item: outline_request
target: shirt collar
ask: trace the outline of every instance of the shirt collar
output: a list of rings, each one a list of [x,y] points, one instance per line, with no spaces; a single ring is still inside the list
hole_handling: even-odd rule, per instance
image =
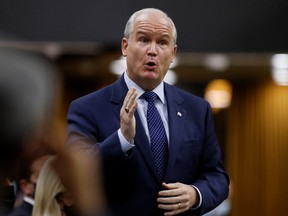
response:
[[[35,201],[31,198],[25,195],[23,198],[24,201],[34,206]]]
[[[124,79],[126,84],[129,90],[130,89],[133,87],[135,88],[138,93],[136,99],[140,99],[139,98],[145,91],[139,86],[128,77],[127,72],[125,72],[124,75]],[[157,87],[152,90],[152,91],[156,93],[163,104],[165,104],[164,89],[164,82],[162,81]]]

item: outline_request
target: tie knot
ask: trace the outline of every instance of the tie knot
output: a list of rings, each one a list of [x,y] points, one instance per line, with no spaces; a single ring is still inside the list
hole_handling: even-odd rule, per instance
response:
[[[156,100],[157,96],[157,94],[155,92],[151,91],[150,92],[146,92],[142,94],[142,95],[147,102],[154,102]]]

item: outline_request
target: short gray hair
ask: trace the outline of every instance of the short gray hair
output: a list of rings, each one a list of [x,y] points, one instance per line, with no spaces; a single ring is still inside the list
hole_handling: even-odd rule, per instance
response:
[[[130,38],[130,36],[134,29],[135,20],[141,15],[145,13],[150,13],[154,12],[159,13],[164,15],[171,24],[173,29],[173,43],[175,46],[177,39],[177,32],[176,27],[173,21],[166,13],[161,10],[154,8],[147,8],[137,11],[133,14],[131,16],[128,20],[125,27],[124,33],[124,37],[128,39]]]

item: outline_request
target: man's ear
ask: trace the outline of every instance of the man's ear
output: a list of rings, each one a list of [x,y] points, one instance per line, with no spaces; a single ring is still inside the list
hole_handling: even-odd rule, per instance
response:
[[[127,51],[128,43],[128,39],[124,37],[122,40],[121,46],[122,52],[122,54],[125,58],[127,55]]]
[[[171,63],[172,63],[176,55],[177,49],[177,45],[175,44],[173,49],[172,52],[172,56]]]

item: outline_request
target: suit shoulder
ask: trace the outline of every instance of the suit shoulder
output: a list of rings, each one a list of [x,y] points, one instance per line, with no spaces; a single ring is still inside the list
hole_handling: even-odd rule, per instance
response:
[[[207,105],[208,103],[208,101],[201,97],[194,94],[193,93],[175,86],[168,85],[168,89],[172,90],[175,98],[176,97],[182,98],[182,100],[187,102],[188,101],[192,103]]]

